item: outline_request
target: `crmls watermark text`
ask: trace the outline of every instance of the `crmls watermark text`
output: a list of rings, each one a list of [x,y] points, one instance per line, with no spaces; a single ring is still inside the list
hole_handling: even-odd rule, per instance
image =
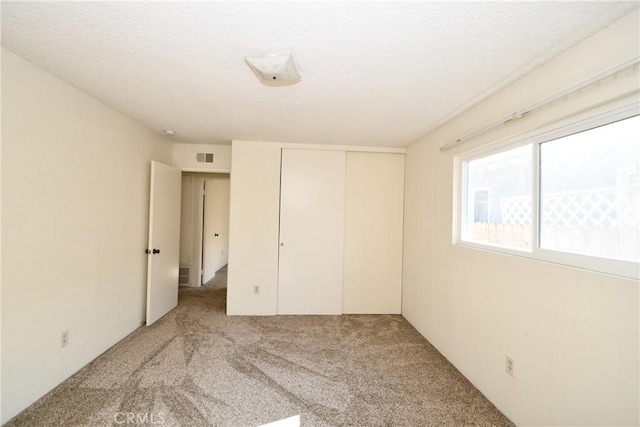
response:
[[[114,423],[122,425],[159,425],[165,423],[164,413],[160,412],[156,413],[147,413],[125,412],[119,412],[114,415]]]

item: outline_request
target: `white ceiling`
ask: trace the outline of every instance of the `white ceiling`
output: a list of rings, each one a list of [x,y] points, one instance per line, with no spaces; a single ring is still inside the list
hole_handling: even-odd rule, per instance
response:
[[[155,131],[174,129],[177,141],[199,143],[229,143],[232,139],[400,147],[409,145],[439,124],[637,8],[636,2],[176,2],[2,2],[2,45]],[[264,86],[244,63],[245,56],[292,52],[303,81],[293,85],[277,87]]]

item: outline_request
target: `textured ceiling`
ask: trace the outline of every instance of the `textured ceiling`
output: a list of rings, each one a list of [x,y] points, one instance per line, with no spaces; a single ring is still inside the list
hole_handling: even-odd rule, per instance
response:
[[[175,129],[177,141],[200,143],[228,143],[233,139],[265,140],[291,142],[404,147],[423,136],[435,126],[637,8],[638,2],[183,2],[2,2],[2,45],[153,130]],[[244,56],[291,52],[303,79],[298,84],[276,87],[262,85],[244,62]]]

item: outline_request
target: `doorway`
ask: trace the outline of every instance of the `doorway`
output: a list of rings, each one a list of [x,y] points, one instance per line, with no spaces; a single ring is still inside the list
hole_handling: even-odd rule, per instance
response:
[[[182,177],[181,222],[180,251],[180,286],[198,287],[214,279],[216,271],[228,263],[229,233],[229,219],[230,177],[228,173],[201,173],[183,172]]]

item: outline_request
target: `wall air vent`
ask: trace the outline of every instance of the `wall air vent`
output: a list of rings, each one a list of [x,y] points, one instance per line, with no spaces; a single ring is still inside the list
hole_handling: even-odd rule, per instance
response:
[[[199,163],[213,163],[214,159],[214,154],[212,153],[197,153],[196,160]]]
[[[190,269],[187,267],[180,267],[179,270],[179,285],[189,285],[190,283],[189,278],[190,280]]]

